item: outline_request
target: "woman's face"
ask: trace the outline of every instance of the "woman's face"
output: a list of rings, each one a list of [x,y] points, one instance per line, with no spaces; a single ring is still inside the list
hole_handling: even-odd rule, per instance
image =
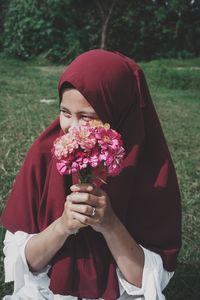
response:
[[[66,89],[63,94],[62,99],[60,105],[60,125],[62,129],[65,133],[67,133],[70,127],[74,127],[74,126],[86,124],[88,122],[94,119],[99,120],[98,116],[91,105],[89,103],[79,91],[75,89]]]

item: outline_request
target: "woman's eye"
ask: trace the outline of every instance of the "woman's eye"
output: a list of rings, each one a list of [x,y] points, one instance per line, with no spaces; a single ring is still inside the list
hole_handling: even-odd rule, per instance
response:
[[[65,117],[70,118],[71,116],[69,113],[63,110],[60,110],[60,111]]]
[[[82,119],[85,121],[89,121],[95,118],[92,117],[90,116],[84,116],[83,114]]]

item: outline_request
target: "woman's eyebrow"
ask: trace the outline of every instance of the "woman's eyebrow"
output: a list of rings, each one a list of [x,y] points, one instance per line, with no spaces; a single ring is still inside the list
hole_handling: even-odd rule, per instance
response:
[[[69,113],[71,113],[69,109],[61,105],[60,104],[60,109],[61,109]]]
[[[94,111],[90,111],[84,110],[86,111],[82,110],[78,112],[81,114],[95,115],[96,117],[97,113]]]
[[[97,116],[97,113],[94,111],[87,111],[87,109],[85,110],[78,111],[79,114],[85,114],[90,115]],[[70,110],[64,106],[60,105],[60,109],[64,110],[65,111],[70,114],[71,114]]]

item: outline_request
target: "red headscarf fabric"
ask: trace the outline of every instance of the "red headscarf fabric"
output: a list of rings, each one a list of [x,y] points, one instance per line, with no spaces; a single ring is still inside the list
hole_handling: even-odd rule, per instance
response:
[[[143,72],[135,62],[129,58],[119,53],[96,49],[86,52],[75,59],[64,72],[60,80],[58,88],[60,97],[63,83],[69,83],[82,93],[98,114],[102,121],[110,123],[112,128],[121,133],[126,153],[123,169],[119,176],[107,178],[107,185],[100,186],[109,194],[112,207],[131,235],[137,242],[161,255],[165,268],[170,271],[174,270],[178,253],[181,245],[181,220],[180,197],[175,171],[165,139],[147,87]],[[72,183],[71,176],[61,176],[56,169],[55,159],[50,155],[54,139],[61,133],[58,117],[40,136],[34,143],[30,149],[19,173],[2,216],[2,223],[9,230],[13,232],[20,230],[30,233],[38,233],[44,229],[62,214],[66,195],[70,193],[69,189]],[[86,298],[94,298],[115,299],[119,297],[119,290],[116,272],[116,264],[102,235],[88,227],[80,230],[78,234],[70,236],[62,247],[51,261],[52,267],[50,271],[50,288],[55,294],[70,295]]]

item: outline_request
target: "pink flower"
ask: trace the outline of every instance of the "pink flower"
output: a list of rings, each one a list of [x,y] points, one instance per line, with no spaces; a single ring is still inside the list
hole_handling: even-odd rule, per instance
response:
[[[88,182],[92,177],[92,170],[100,170],[101,174],[107,174],[110,176],[114,176],[120,173],[123,160],[125,153],[124,149],[122,145],[121,135],[114,130],[111,129],[109,124],[104,124],[100,121],[94,120],[84,125],[71,128],[68,133],[55,140],[52,151],[57,160],[57,169],[61,175],[75,173],[73,172],[78,172],[82,182]],[[96,179],[98,177],[94,175]]]
[[[109,174],[113,176],[114,175],[118,175],[120,173],[121,169],[119,165],[115,164],[111,164],[108,168],[108,174]]]
[[[100,165],[101,161],[101,158],[99,152],[97,148],[96,148],[94,149],[93,149],[92,153],[91,153],[89,162],[90,162],[91,167],[95,168],[96,167],[99,165]]]
[[[119,134],[114,130],[102,128],[96,133],[96,138],[98,139],[98,143],[100,144],[102,148],[106,149],[107,148],[115,149],[119,148],[122,144],[121,139],[120,141],[121,135]]]
[[[76,149],[78,148],[78,144],[76,140],[73,140],[69,138],[71,137],[66,134],[62,136],[61,137],[56,139],[54,143],[54,155],[59,159],[63,158],[61,157],[66,157],[74,151],[74,149]]]
[[[72,135],[74,140],[79,144],[82,149],[86,149],[87,150],[92,149],[95,145],[96,141],[94,133],[93,134],[94,130],[93,129],[86,125],[84,126],[80,126],[74,127],[70,130],[70,134]]]
[[[67,174],[68,171],[66,161],[64,160],[59,160],[61,161],[57,162],[56,167],[57,165],[57,169],[61,175]]]

